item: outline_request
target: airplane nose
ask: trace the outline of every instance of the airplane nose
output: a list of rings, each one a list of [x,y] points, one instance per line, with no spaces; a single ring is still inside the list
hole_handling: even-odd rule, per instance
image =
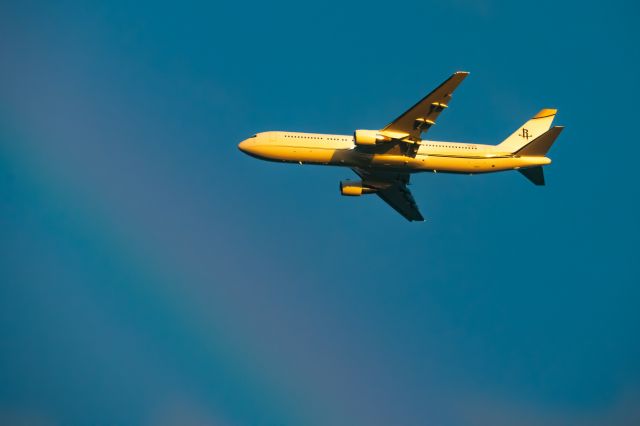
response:
[[[244,140],[238,144],[238,149],[243,152],[245,153],[249,153],[250,149],[250,141],[251,140],[248,139]]]
[[[238,144],[238,149],[244,153],[253,157],[261,158],[260,157],[262,145],[263,145],[257,136],[257,135],[251,137],[244,140]]]

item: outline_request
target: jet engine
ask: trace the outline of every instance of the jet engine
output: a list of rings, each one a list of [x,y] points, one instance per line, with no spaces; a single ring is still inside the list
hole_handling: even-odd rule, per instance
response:
[[[381,135],[379,135],[377,131],[373,130],[356,130],[354,133],[354,140],[357,145],[375,145],[377,142],[386,139]]]
[[[354,181],[346,180],[340,182],[340,191],[343,196],[360,196],[364,194],[375,193],[377,190],[374,188],[369,187],[364,185],[362,181]]]

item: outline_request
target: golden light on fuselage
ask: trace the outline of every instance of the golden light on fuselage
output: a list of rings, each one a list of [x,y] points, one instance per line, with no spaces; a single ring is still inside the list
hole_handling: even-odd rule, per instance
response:
[[[519,156],[497,150],[494,145],[467,144],[437,141],[422,141],[414,158],[399,154],[374,153],[358,150],[352,136],[308,133],[274,132],[263,132],[246,139],[237,146],[240,150],[254,157],[266,160],[283,162],[358,167],[368,166],[410,173],[429,171],[460,173],[486,173],[532,167],[550,164],[551,160],[546,157]]]
[[[513,170],[517,170],[536,185],[544,185],[544,177],[541,166],[552,163],[546,153],[562,130],[562,126],[550,128],[557,111],[553,109],[543,109],[498,145],[487,145],[423,140],[423,134],[435,125],[439,114],[448,107],[454,90],[467,76],[468,72],[457,72],[420,101],[380,130],[356,130],[352,136],[343,135],[272,131],[259,133],[241,142],[237,147],[248,155],[265,160],[305,164],[333,165],[350,168],[363,179],[357,182],[343,181],[340,186],[342,195],[353,196],[375,193],[411,222],[424,220],[407,186],[411,174],[428,171],[435,172],[474,174]]]

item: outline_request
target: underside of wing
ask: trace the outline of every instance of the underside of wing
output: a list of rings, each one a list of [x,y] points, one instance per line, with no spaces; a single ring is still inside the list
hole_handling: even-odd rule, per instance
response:
[[[460,71],[455,73],[434,90],[380,131],[381,134],[392,138],[400,139],[405,138],[410,140],[417,141],[421,139],[421,134],[429,130],[435,123],[440,113],[447,108],[453,92],[469,73]]]
[[[359,175],[362,179],[363,184],[370,188],[375,188],[378,196],[409,221],[424,221],[424,220],[410,191],[407,187],[409,180],[409,174],[371,171],[355,168],[354,172]]]
[[[409,221],[425,221],[419,210],[411,193],[406,186],[402,186],[393,186],[377,192],[377,195],[388,204]]]

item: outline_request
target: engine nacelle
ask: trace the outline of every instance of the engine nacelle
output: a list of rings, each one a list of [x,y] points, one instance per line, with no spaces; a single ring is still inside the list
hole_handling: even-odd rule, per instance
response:
[[[354,181],[346,180],[340,182],[340,191],[343,196],[360,196],[364,194],[375,193],[377,190],[373,188],[363,185],[362,181]]]
[[[356,130],[354,133],[354,140],[356,145],[375,145],[379,141],[383,139],[381,135],[379,135],[377,131],[373,130]]]

